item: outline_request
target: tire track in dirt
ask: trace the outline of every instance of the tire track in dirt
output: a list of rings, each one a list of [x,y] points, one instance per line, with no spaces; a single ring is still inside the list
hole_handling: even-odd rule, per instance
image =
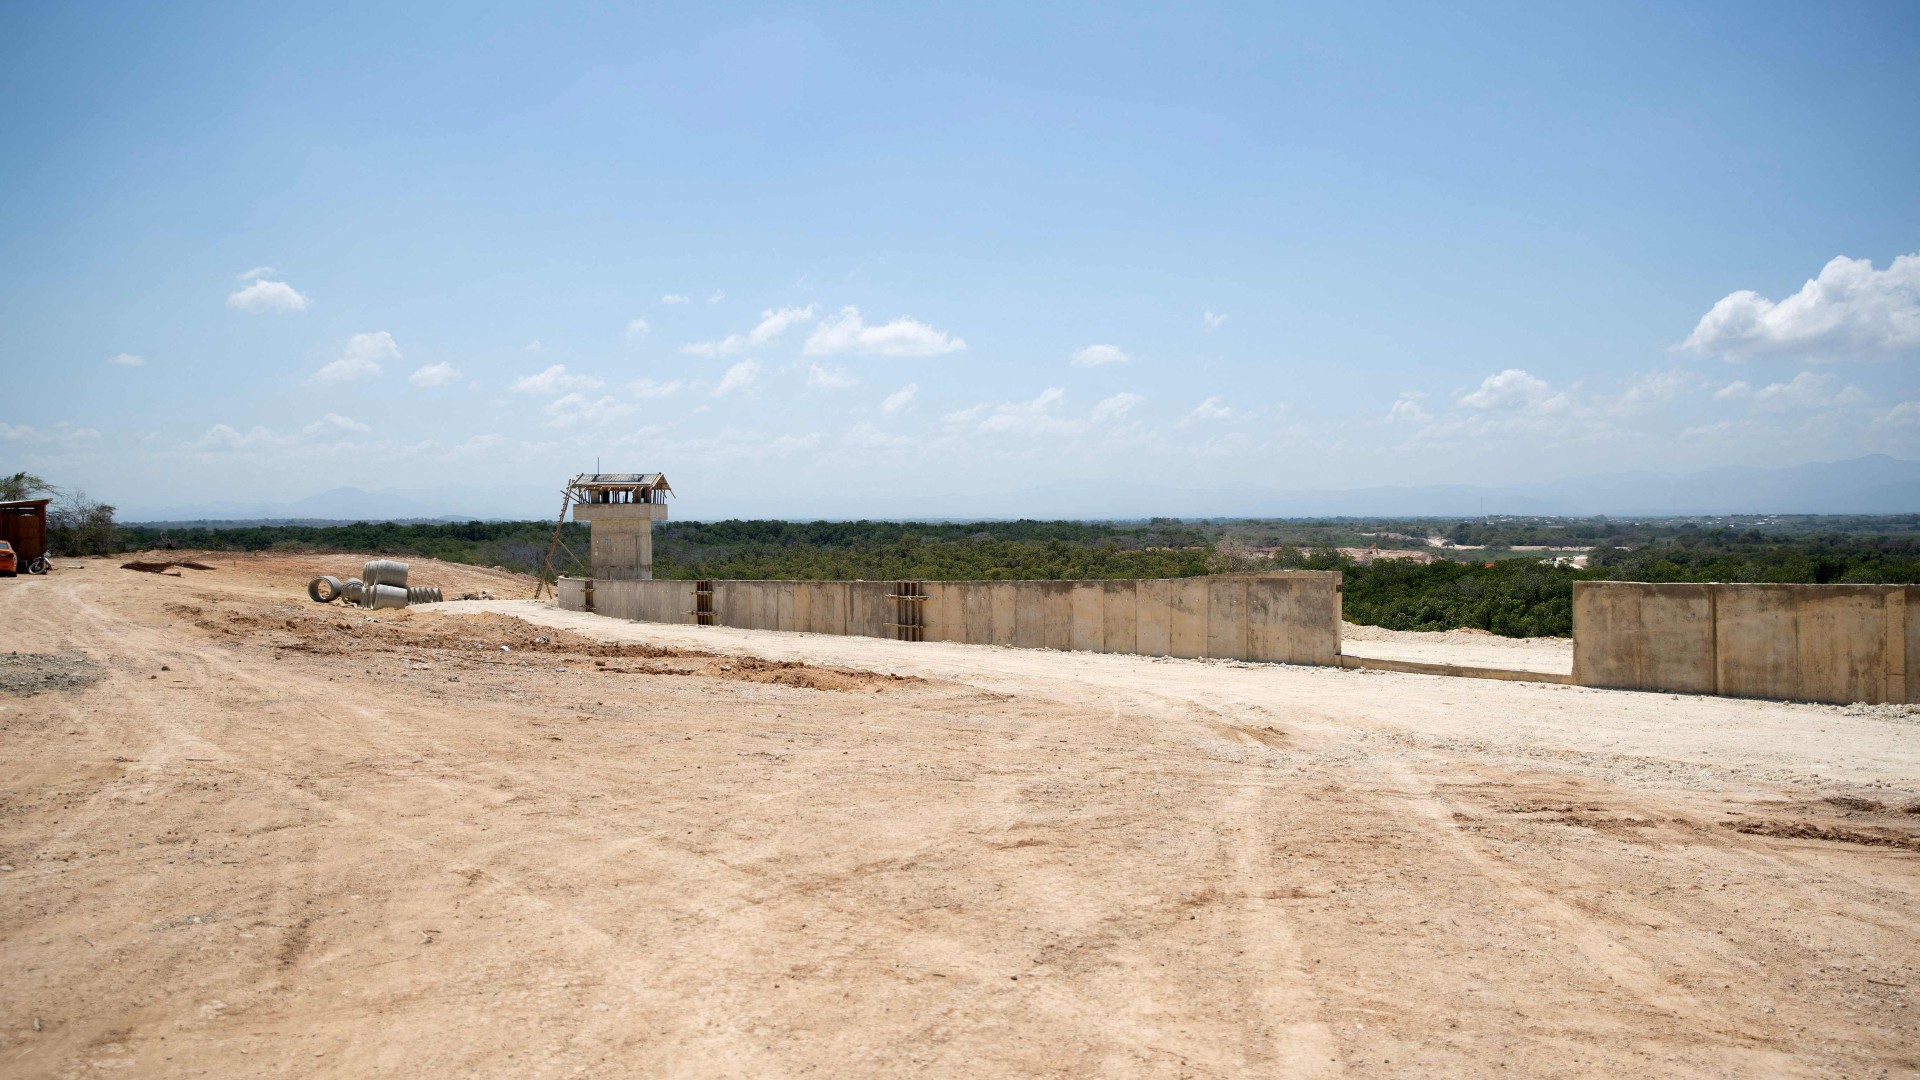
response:
[[[1454,812],[1429,784],[1420,781],[1406,764],[1379,757],[1375,763],[1390,792],[1399,797],[1415,819],[1463,864],[1488,881],[1519,914],[1553,928],[1560,936],[1573,943],[1589,965],[1613,985],[1631,994],[1644,1008],[1659,1015],[1667,1025],[1690,1030],[1694,1038],[1708,1041],[1729,1040],[1739,1048],[1756,1054],[1751,1066],[1771,1072],[1789,1064],[1769,1048],[1772,1039],[1739,1024],[1722,1009],[1711,1007],[1665,980],[1647,957],[1641,955],[1578,907],[1534,884],[1525,874],[1489,855],[1454,821]]]
[[[60,589],[62,636],[84,649],[113,656],[118,668],[157,669],[163,656],[172,670],[162,676],[203,692],[213,688],[231,705],[276,702],[259,710],[251,726],[227,724],[218,739],[208,738],[190,717],[197,717],[191,693],[184,691],[180,705],[136,708],[110,677],[101,689],[117,697],[116,708],[98,708],[99,715],[116,717],[122,739],[130,723],[149,721],[141,730],[150,742],[141,755],[151,777],[142,793],[151,798],[165,793],[168,767],[209,768],[193,758],[207,760],[217,774],[261,789],[268,800],[326,819],[446,872],[459,865],[484,865],[494,901],[520,910],[523,920],[560,925],[580,939],[573,948],[581,966],[607,966],[611,957],[628,957],[610,975],[638,988],[668,981],[672,970],[650,961],[661,954],[631,954],[616,947],[616,936],[504,873],[500,857],[520,843],[454,842],[438,822],[425,835],[302,784],[309,776],[285,771],[283,740],[296,731],[304,741],[354,747],[359,755],[389,756],[403,747],[415,754],[422,739],[451,761],[457,754],[431,737],[432,723],[408,723],[415,706],[401,701],[370,706],[346,694],[316,702],[287,696],[282,673],[257,673],[260,663],[235,662],[231,646],[196,644],[165,628],[129,626],[73,590]],[[298,901],[316,887],[298,860],[284,867],[260,915],[287,928],[274,960],[286,972],[320,963],[310,974],[325,979],[339,963],[309,958],[313,919]],[[101,831],[104,820],[124,813],[119,793],[97,792],[84,811],[75,810],[49,842],[57,849]],[[479,766],[491,775],[472,781],[422,778],[451,804],[483,805],[494,792],[487,780],[516,778],[507,766]],[[619,1019],[606,1013],[585,1013],[576,1035],[606,1043]],[[663,1011],[660,1020],[677,1021],[703,1013],[701,1000]],[[771,1062],[733,1047],[741,1068],[750,1073],[773,1067]],[[43,613],[27,617],[27,626],[51,630]],[[221,677],[241,684],[237,690],[215,685]],[[724,863],[697,859],[706,871]],[[757,933],[758,926],[746,925],[738,933]]]

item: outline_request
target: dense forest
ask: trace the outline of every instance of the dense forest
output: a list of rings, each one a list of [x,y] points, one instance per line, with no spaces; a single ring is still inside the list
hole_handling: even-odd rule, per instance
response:
[[[1474,627],[1509,636],[1570,634],[1572,583],[1580,578],[1674,582],[1920,583],[1920,515],[1834,518],[1784,517],[1635,521],[1529,518],[1454,520],[1179,521],[807,522],[766,521],[666,522],[655,526],[655,572],[658,577],[780,579],[1041,579],[1167,577],[1280,568],[1343,570],[1348,620],[1410,631]],[[214,523],[116,526],[117,551],[162,547],[223,550],[341,550],[419,556],[538,572],[554,528],[538,521],[459,523],[252,524]],[[587,527],[568,523],[554,565],[562,573],[584,573]],[[1339,549],[1425,549],[1441,557],[1432,562],[1358,558]],[[1588,556],[1586,569],[1554,564],[1575,550]],[[1429,537],[1454,545],[1433,548]]]

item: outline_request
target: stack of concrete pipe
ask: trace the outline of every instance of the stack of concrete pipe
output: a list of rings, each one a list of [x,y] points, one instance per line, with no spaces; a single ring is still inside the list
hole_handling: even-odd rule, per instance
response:
[[[344,599],[346,603],[365,609],[388,609],[405,607],[412,604],[441,602],[442,596],[440,588],[427,586],[407,586],[408,563],[393,560],[377,559],[365,563],[361,577],[342,580],[329,576],[316,577],[309,582],[309,598],[318,603],[329,603],[337,599]]]

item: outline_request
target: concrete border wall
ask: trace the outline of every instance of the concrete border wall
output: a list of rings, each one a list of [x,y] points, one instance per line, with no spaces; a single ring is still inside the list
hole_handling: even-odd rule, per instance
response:
[[[1574,583],[1574,682],[1588,686],[1836,703],[1902,703],[1920,701],[1920,604],[1913,603],[1920,587],[1882,585],[1708,584],[1656,584],[1617,582]]]
[[[1339,662],[1341,575],[1332,572],[1290,571],[1269,574],[1133,580],[1009,581],[923,581],[921,640],[1081,651],[1219,658],[1333,666]],[[887,582],[714,580],[713,623],[729,627],[895,638],[895,602]],[[560,607],[640,621],[695,623],[695,583],[675,580],[593,581],[563,577],[559,588]]]
[[[615,579],[595,579],[591,586],[592,611],[615,618],[662,623],[694,623],[695,582],[679,580]],[[573,610],[584,610],[570,606],[577,593],[584,602],[585,591],[567,587],[577,579],[561,578],[559,595],[561,607]]]

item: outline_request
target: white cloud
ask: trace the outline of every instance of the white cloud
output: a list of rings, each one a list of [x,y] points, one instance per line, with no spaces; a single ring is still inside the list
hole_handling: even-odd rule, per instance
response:
[[[1631,411],[1646,409],[1671,402],[1700,387],[1702,380],[1697,374],[1680,369],[1642,373],[1631,380],[1619,401],[1619,407]]]
[[[661,303],[669,305],[675,305],[686,304],[690,302],[689,298],[683,295],[672,293],[661,296]]]
[[[723,395],[748,388],[757,382],[762,370],[761,364],[752,360],[744,360],[729,367],[714,391],[715,396]]]
[[[1908,401],[1896,404],[1883,416],[1874,421],[1875,427],[1920,427],[1920,401]]]
[[[236,279],[245,282],[273,276],[278,272],[271,266],[257,266],[236,276]]]
[[[647,335],[651,329],[649,324],[644,318],[636,318],[629,321],[626,326],[626,334],[629,339],[641,337]]]
[[[965,341],[905,316],[884,324],[869,326],[864,323],[856,307],[847,306],[836,316],[822,321],[805,343],[803,353],[811,356],[862,354],[895,357],[920,357],[940,355],[966,349]]]
[[[208,450],[238,450],[255,448],[271,444],[276,441],[272,433],[264,427],[256,426],[244,433],[227,424],[215,424],[200,439],[190,445],[193,449]]]
[[[1758,412],[1785,412],[1834,406],[1865,404],[1870,398],[1858,388],[1850,385],[1835,389],[1840,380],[1831,375],[1802,372],[1788,382],[1771,384],[1753,392],[1751,406]]]
[[[310,305],[310,299],[283,281],[258,279],[228,296],[227,301],[228,306],[252,313],[296,312],[306,310]]]
[[[1424,406],[1396,406],[1389,416],[1413,424],[1407,445],[1447,445],[1517,437],[1531,440],[1527,446],[1624,437],[1617,421],[1648,411],[1644,405],[1623,406],[1623,398],[1587,404],[1576,397],[1578,385],[1568,390],[1555,390],[1545,381],[1521,369],[1507,369],[1486,378],[1472,391],[1455,391],[1454,408],[1432,417]],[[1657,390],[1657,382],[1646,393]]]
[[[1227,320],[1228,315],[1223,313],[1205,312],[1203,316],[1203,327],[1209,331],[1217,330]]]
[[[340,357],[316,372],[308,381],[316,383],[350,381],[377,376],[381,373],[383,362],[399,361],[402,357],[392,336],[385,331],[352,335]]]
[[[1723,356],[1732,361],[1787,354],[1812,360],[1883,359],[1920,347],[1920,253],[1896,257],[1885,271],[1875,271],[1869,259],[1834,258],[1796,293],[1777,303],[1749,290],[1736,291],[1717,302],[1699,322],[1680,348],[1697,353]]]
[[[750,331],[744,334],[734,334],[715,342],[699,342],[684,346],[682,351],[688,354],[715,357],[734,356],[752,349],[757,350],[773,344],[795,323],[812,320],[815,314],[814,306],[792,307],[763,310],[760,322]]]
[[[1070,361],[1073,366],[1097,366],[1127,362],[1132,358],[1118,347],[1110,344],[1095,344],[1083,347],[1072,354]]]
[[[78,449],[94,446],[101,442],[101,433],[92,427],[75,429],[67,426],[67,422],[62,421],[52,430],[41,429],[28,425],[16,425],[0,422],[0,441],[59,446],[65,448]]]
[[[812,364],[808,374],[807,385],[828,389],[841,389],[851,387],[857,384],[859,380],[843,368],[822,367],[818,364]]]
[[[1089,435],[1124,418],[1146,399],[1143,395],[1129,392],[1117,393],[1098,402],[1083,416],[1064,414],[1061,408],[1067,396],[1063,388],[1047,388],[1032,400],[979,406],[949,414],[942,419],[953,425],[972,425],[976,433],[994,435],[1061,436],[1076,437]],[[1138,430],[1137,423],[1114,429],[1122,431]]]
[[[1565,393],[1553,393],[1548,383],[1521,369],[1507,369],[1484,379],[1478,389],[1459,397],[1459,405],[1475,409],[1542,413],[1558,411],[1570,403]]]
[[[110,357],[107,362],[118,365],[132,367],[144,366],[145,362],[144,358],[138,355],[123,352]]]
[[[1752,395],[1753,389],[1750,383],[1744,380],[1737,380],[1714,392],[1712,396],[1715,400],[1728,401],[1745,399]]]
[[[910,383],[883,399],[880,406],[881,412],[886,415],[897,415],[909,407],[915,399],[919,390],[918,385]]]
[[[1211,396],[1203,401],[1190,412],[1186,419],[1190,421],[1206,421],[1231,419],[1236,415],[1221,396]]]
[[[725,295],[723,291],[716,291],[706,299],[706,303],[711,304],[716,304],[722,301]]]
[[[447,453],[449,457],[463,457],[481,454],[504,444],[506,440],[502,435],[495,433],[487,433],[473,436],[457,446],[449,448]]]
[[[1096,423],[1124,416],[1136,406],[1146,400],[1144,396],[1136,393],[1122,392],[1104,399],[1096,404],[1090,415],[1090,421]]]
[[[884,432],[870,424],[861,423],[848,430],[840,439],[844,445],[862,450],[904,450],[918,445],[914,439]]]
[[[449,363],[441,362],[434,364],[420,367],[409,376],[409,382],[415,387],[424,388],[442,385],[456,381],[461,378],[461,373]]]
[[[1733,433],[1735,425],[1727,421],[1719,421],[1710,424],[1691,426],[1682,430],[1679,437],[1683,440],[1719,440]]]
[[[1060,422],[1048,414],[1065,395],[1063,388],[1049,388],[1029,402],[1004,404],[997,407],[993,413],[980,422],[978,430],[984,433],[996,433],[1023,430],[1049,430],[1057,428]]]
[[[663,382],[642,378],[629,383],[624,388],[630,393],[639,398],[661,398],[671,396],[683,386],[683,382],[679,380]]]
[[[1431,419],[1431,415],[1421,403],[1425,393],[1415,391],[1408,391],[1400,394],[1389,411],[1387,418],[1390,423],[1424,424]]]
[[[605,385],[604,380],[590,375],[570,373],[564,364],[555,364],[535,374],[522,377],[510,385],[509,389],[516,392],[542,394],[597,390]]]
[[[1244,432],[1234,432],[1211,438],[1193,451],[1195,457],[1226,459],[1244,456],[1252,450],[1252,441]]]
[[[637,411],[638,406],[618,401],[612,397],[604,395],[596,399],[590,399],[584,394],[574,391],[549,403],[544,410],[553,426],[559,427],[578,426],[597,426]]]
[[[335,436],[366,432],[371,430],[368,425],[339,414],[331,412],[303,428],[303,434],[311,437],[316,436],[331,435]]]

